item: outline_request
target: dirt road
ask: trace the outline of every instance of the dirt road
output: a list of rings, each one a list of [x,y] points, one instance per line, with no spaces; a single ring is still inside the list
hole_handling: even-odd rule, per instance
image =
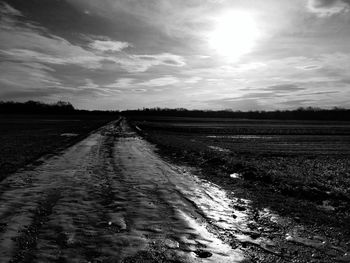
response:
[[[66,150],[61,154],[44,160],[40,165],[20,171],[4,180],[0,185],[0,262],[223,262],[248,262],[245,252],[248,244],[258,248],[262,260],[265,254],[278,259],[280,254],[275,245],[267,236],[257,234],[249,228],[247,201],[235,199],[217,186],[201,179],[192,170],[169,163],[157,155],[153,146],[135,134],[124,120],[111,123],[92,134],[84,140]],[[275,221],[277,217],[267,211],[261,211],[260,217],[268,216]],[[309,246],[323,244],[319,242],[306,244]],[[291,237],[293,242],[298,242],[297,238]]]
[[[234,212],[225,198],[225,193],[215,186],[208,183],[203,184],[197,177],[190,175],[184,168],[171,165],[157,156],[152,146],[139,137],[124,122],[120,125],[109,124],[76,145],[68,149],[61,155],[50,158],[31,170],[19,171],[0,184],[0,257],[3,262],[142,262],[147,259],[157,262],[239,262],[243,257],[241,251],[233,249],[216,236],[215,224],[223,227],[232,224],[232,213]]]

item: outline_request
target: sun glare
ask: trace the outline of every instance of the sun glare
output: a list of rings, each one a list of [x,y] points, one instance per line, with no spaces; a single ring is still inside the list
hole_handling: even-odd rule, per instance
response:
[[[241,11],[231,11],[215,19],[215,23],[214,30],[209,36],[209,42],[210,46],[216,50],[219,54],[224,56],[232,60],[236,60],[242,55],[248,53],[253,47],[259,35],[258,27],[253,17],[250,13]]]

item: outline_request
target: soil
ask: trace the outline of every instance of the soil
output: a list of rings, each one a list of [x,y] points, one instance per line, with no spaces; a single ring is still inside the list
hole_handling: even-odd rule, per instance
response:
[[[141,137],[123,120],[110,123],[63,152],[42,161],[40,165],[26,167],[9,176],[0,183],[0,262],[274,262],[349,262],[349,242],[341,236],[334,237],[337,229],[319,224],[317,220],[314,225],[305,224],[302,218],[289,213],[281,214],[271,207],[264,205],[267,201],[258,199],[265,198],[265,191],[258,191],[260,184],[248,183],[254,187],[249,189],[244,179],[227,177],[226,182],[216,175],[221,172],[212,164],[190,165],[172,157],[164,158],[154,145]],[[281,195],[275,194],[276,202],[290,204]]]

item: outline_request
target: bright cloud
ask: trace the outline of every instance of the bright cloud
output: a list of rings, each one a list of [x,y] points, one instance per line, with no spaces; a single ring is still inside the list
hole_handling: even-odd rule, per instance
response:
[[[179,81],[180,80],[173,76],[163,76],[165,77],[156,78],[143,82],[138,83],[138,85],[142,86],[151,87],[159,87],[163,86],[172,85],[178,83]]]
[[[96,40],[91,43],[90,43],[89,47],[98,51],[107,52],[109,51],[114,52],[118,52],[126,48],[131,46],[132,45],[126,42],[117,41],[105,40]]]
[[[183,82],[189,84],[194,84],[202,80],[202,78],[200,77],[192,77],[187,79]]]
[[[128,88],[133,85],[134,79],[132,78],[122,78],[118,79],[116,82],[106,85],[105,86],[105,87],[112,88]]]

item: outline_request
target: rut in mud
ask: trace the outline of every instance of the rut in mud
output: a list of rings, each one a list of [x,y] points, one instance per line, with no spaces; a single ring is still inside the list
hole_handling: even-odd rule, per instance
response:
[[[282,254],[282,247],[276,241],[303,245],[299,258],[320,250],[332,253],[331,257],[346,255],[338,259],[347,263],[347,251],[324,242],[299,238],[294,230],[286,239],[284,230],[279,232],[283,238],[277,239],[277,228],[267,228],[273,223],[275,227],[280,223],[282,229],[291,223],[286,219],[282,219],[268,211],[252,211],[247,200],[236,199],[217,186],[196,176],[190,168],[171,164],[158,156],[153,145],[140,138],[130,127],[123,119],[109,124],[79,143],[67,149],[60,155],[47,159],[39,166],[22,170],[9,177],[0,184],[0,262],[223,262],[253,262],[247,259],[257,259],[261,262],[289,262],[297,255],[286,246]],[[263,225],[253,222],[257,217],[271,223]]]
[[[111,123],[74,146],[66,150],[62,155],[51,158],[38,167],[17,172],[0,184],[0,254],[1,262],[134,262],[148,259],[157,262],[240,262],[243,258],[241,251],[233,249],[215,236],[215,224],[211,225],[210,220],[220,225],[229,224],[233,211],[226,202],[224,194],[216,187],[209,184],[201,186],[198,178],[189,176],[183,168],[171,165],[160,159],[154,152],[152,147],[129,129],[123,121],[122,125]]]

